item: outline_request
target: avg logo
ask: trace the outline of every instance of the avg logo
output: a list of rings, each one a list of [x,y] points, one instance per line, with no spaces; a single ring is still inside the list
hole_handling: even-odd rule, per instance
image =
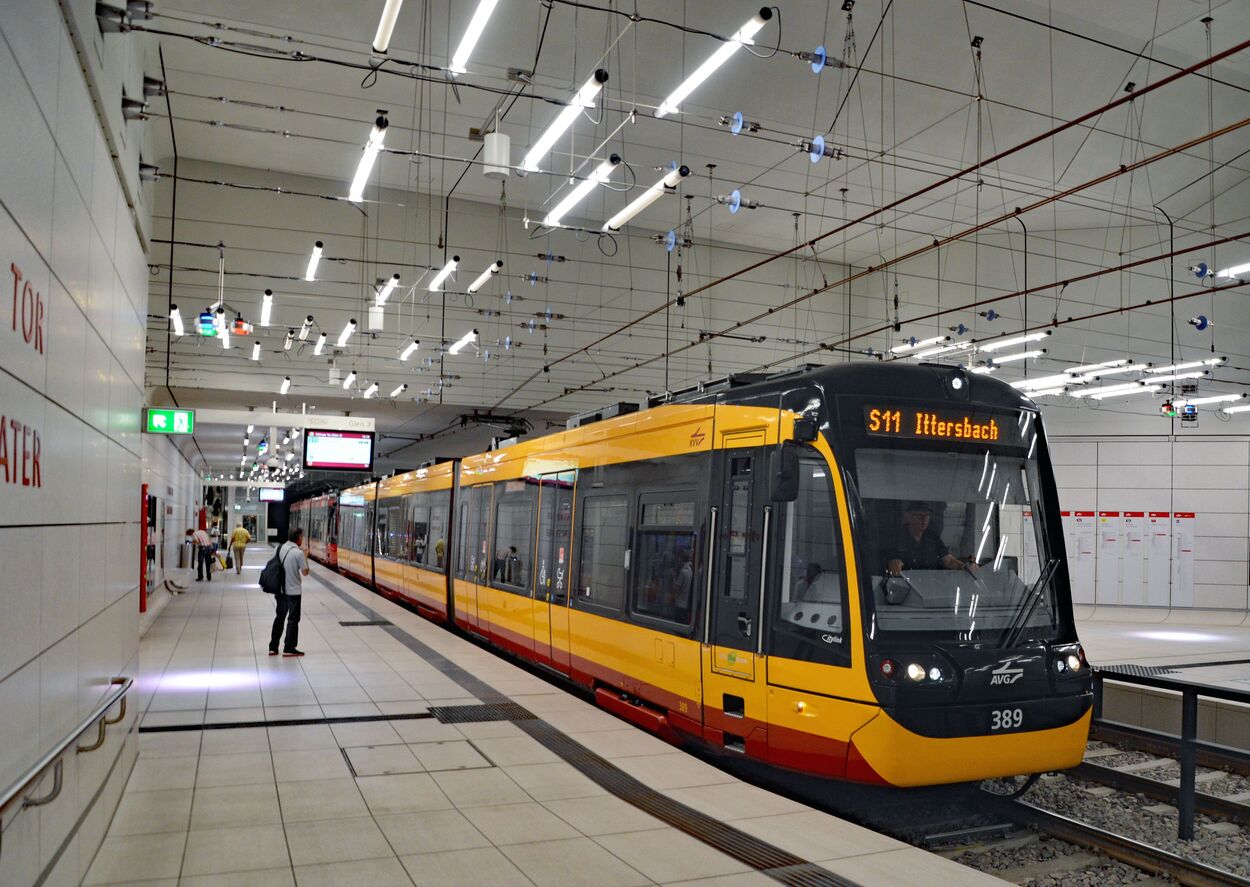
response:
[[[690,435],[690,447],[700,447],[706,437],[700,426]]]

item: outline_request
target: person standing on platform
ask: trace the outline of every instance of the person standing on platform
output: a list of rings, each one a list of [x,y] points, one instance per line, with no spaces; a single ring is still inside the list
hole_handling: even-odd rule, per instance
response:
[[[192,532],[191,540],[194,545],[194,550],[197,573],[197,581],[211,581],[212,563],[214,558],[211,539],[206,531],[202,529],[197,529]]]
[[[279,655],[279,643],[282,638],[284,620],[286,624],[285,644],[282,649],[284,657],[304,656],[303,652],[297,649],[302,597],[302,578],[308,575],[310,571],[306,554],[303,549],[304,531],[298,528],[291,532],[289,540],[281,545],[277,554],[284,571],[284,584],[283,591],[275,595],[276,612],[272,627],[269,648],[269,656]]]
[[[235,570],[237,574],[241,574],[243,563],[243,558],[246,545],[252,540],[249,532],[240,524],[234,530],[230,538],[230,546],[232,550]]]

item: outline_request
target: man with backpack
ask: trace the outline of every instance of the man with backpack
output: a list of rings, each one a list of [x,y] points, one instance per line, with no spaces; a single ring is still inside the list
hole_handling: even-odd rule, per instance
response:
[[[277,551],[270,565],[266,565],[262,575],[262,588],[275,595],[276,613],[271,632],[269,655],[277,656],[285,619],[286,633],[283,655],[287,657],[297,657],[305,654],[297,648],[302,595],[302,578],[308,575],[310,571],[306,555],[302,548],[304,533],[302,529],[295,529]],[[276,560],[282,579],[273,591],[267,586],[274,573],[270,566]]]

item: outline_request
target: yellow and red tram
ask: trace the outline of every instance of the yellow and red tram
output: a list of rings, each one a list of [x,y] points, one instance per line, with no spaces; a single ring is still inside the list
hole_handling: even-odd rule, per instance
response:
[[[954,782],[1072,767],[1082,759],[1090,718],[1090,677],[1073,623],[1058,507],[1040,415],[1032,403],[999,381],[946,367],[856,364],[761,377],[736,377],[634,412],[345,490],[338,495],[336,523],[309,525],[310,534],[337,535],[337,568],[359,581],[593,690],[599,705],[674,742],[696,742],[798,772],[899,786]]]

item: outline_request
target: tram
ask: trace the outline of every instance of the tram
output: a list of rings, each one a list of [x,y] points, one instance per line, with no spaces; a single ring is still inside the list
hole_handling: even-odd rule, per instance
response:
[[[737,376],[666,397],[634,412],[628,406],[573,419],[568,430],[359,486],[338,495],[337,522],[310,522],[312,545],[337,536],[337,568],[371,587],[590,689],[600,706],[677,744],[696,743],[799,773],[893,786],[951,783],[1069,768],[1082,760],[1091,717],[1091,676],[1074,624],[1058,502],[1041,416],[1035,404],[1001,381],[946,366],[900,363],[809,367],[774,375]]]

